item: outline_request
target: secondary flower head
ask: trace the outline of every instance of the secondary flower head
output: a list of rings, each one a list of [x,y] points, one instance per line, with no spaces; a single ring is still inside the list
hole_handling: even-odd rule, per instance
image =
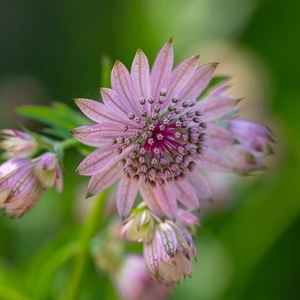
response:
[[[62,191],[63,184],[61,172],[54,154],[46,153],[35,159],[31,160],[24,158],[19,158],[11,159],[4,163],[0,167],[0,209],[2,209],[13,218],[14,217],[20,217],[33,208],[37,204],[41,197],[44,190],[53,186],[55,186],[58,192]],[[49,156],[53,157],[54,162],[49,160]]]
[[[76,103],[86,116],[98,124],[79,127],[73,131],[74,137],[85,144],[99,148],[85,158],[76,170],[78,174],[92,176],[88,188],[87,197],[97,194],[120,178],[117,193],[117,207],[121,216],[126,217],[132,208],[138,191],[149,208],[158,216],[177,217],[178,201],[187,208],[192,210],[200,208],[199,200],[212,198],[211,191],[201,171],[206,170],[210,171],[248,173],[264,166],[259,159],[269,153],[272,134],[263,126],[249,121],[237,119],[232,115],[232,119],[224,119],[233,109],[240,99],[224,94],[227,86],[220,86],[207,93],[206,89],[212,78],[217,65],[213,63],[198,67],[199,56],[192,56],[181,63],[173,70],[173,48],[171,39],[161,50],[157,56],[151,70],[147,58],[140,48],[138,49],[130,71],[120,62],[116,61],[111,74],[112,89],[102,88],[101,93],[104,104],[90,99],[75,99]]]
[[[137,255],[127,255],[124,259],[123,263],[120,270],[114,278],[114,280],[117,290],[122,297],[122,299],[129,300],[138,300],[142,299],[147,300],[153,300],[151,299],[162,300],[167,299],[167,298],[171,291],[172,288],[153,280],[149,276],[142,257]]]
[[[2,157],[6,159],[13,158],[22,158],[29,157],[34,154],[37,150],[38,146],[36,140],[32,136],[27,133],[14,129],[5,129],[0,131],[0,135],[3,139],[0,143],[0,148],[4,149],[5,151]]]
[[[158,223],[155,228],[152,241],[144,244],[144,256],[149,273],[153,278],[166,283],[179,283],[182,278],[188,276],[192,276],[193,268],[191,258],[196,259],[197,253],[196,248],[193,242],[191,234],[183,224],[179,222],[174,223],[173,221],[168,220]],[[193,221],[190,223],[194,223],[194,219]],[[196,218],[198,220],[195,216],[192,217]]]
[[[195,228],[199,223],[199,219],[193,214],[185,210],[179,209],[176,221],[167,220],[162,220],[150,212],[144,205],[134,210],[134,211],[128,219],[124,223],[121,229],[121,234],[131,241],[144,243],[144,256],[147,268],[150,276],[167,284],[170,283],[179,282],[183,277],[192,275],[193,269],[191,258],[196,258],[197,252],[192,239],[191,232],[195,232]]]

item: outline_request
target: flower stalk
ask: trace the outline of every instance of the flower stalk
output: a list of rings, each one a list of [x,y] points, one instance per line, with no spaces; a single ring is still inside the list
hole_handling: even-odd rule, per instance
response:
[[[90,253],[90,242],[92,238],[95,234],[101,227],[103,219],[103,215],[105,200],[107,193],[107,189],[100,194],[96,199],[94,206],[91,210],[87,220],[85,224],[82,229],[80,237],[78,243],[78,248],[77,253],[75,256],[73,267],[70,274],[66,291],[65,300],[71,300],[78,299],[79,297],[80,286],[84,273],[86,265],[87,259]]]

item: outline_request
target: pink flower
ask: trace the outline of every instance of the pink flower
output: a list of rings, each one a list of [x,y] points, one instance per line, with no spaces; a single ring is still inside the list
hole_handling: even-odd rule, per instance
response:
[[[124,260],[123,264],[119,272],[114,276],[114,280],[117,290],[122,298],[122,299],[127,300],[153,300],[151,299],[162,300],[167,299],[167,298],[171,291],[171,287],[165,285],[151,279],[148,273],[142,257],[137,255],[127,255]]]
[[[144,244],[144,256],[149,273],[153,278],[166,283],[179,283],[182,278],[187,276],[191,277],[193,272],[193,266],[190,258],[196,258],[197,254],[197,251],[192,239],[191,235],[184,226],[176,224],[168,219],[165,223],[161,223],[156,227],[154,236],[151,242]]]
[[[144,206],[140,206],[133,211],[130,217],[124,222],[121,231],[121,235],[134,242],[139,242],[144,244],[144,256],[148,271],[150,276],[167,284],[177,282],[178,284],[183,277],[192,275],[193,269],[191,258],[196,258],[197,252],[192,239],[191,232],[195,232],[196,226],[199,225],[199,219],[191,213],[185,210],[179,209],[176,222],[169,220],[162,220],[154,215]]]
[[[140,48],[138,49],[130,71],[120,62],[116,61],[111,74],[112,89],[102,88],[101,93],[104,104],[90,99],[75,99],[76,103],[85,115],[98,124],[79,127],[72,132],[74,137],[83,143],[98,148],[84,159],[77,169],[78,174],[92,176],[88,186],[87,197],[98,194],[120,178],[117,193],[117,206],[120,216],[126,217],[133,206],[138,191],[147,205],[157,216],[166,216],[172,219],[177,216],[178,202],[190,210],[199,209],[200,205],[199,200],[210,199],[212,195],[208,183],[200,171],[248,173],[264,166],[259,158],[270,153],[272,136],[268,129],[254,122],[233,118],[228,120],[223,117],[232,114],[234,106],[241,100],[225,94],[226,86],[217,87],[203,98],[203,93],[211,80],[217,65],[213,63],[198,67],[199,56],[192,56],[181,63],[173,70],[173,52],[172,39],[161,50],[157,56],[151,70],[147,58]]]
[[[0,143],[0,148],[6,150],[2,157],[6,159],[11,158],[22,158],[29,157],[34,154],[38,150],[38,146],[35,139],[30,135],[24,132],[14,129],[5,129],[0,131],[0,136],[4,139]]]
[[[16,217],[20,218],[27,212],[29,211],[37,204],[41,197],[44,190],[53,186],[55,186],[58,192],[62,192],[63,184],[62,173],[55,155],[50,153],[46,153],[35,159],[31,160],[24,158],[19,158],[11,159],[4,163],[0,167],[0,209],[2,209],[13,218]]]

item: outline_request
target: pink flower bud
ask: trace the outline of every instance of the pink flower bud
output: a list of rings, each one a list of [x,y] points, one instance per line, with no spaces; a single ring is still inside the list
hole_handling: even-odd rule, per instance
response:
[[[24,132],[18,130],[12,129],[5,129],[0,131],[0,136],[4,139],[0,143],[0,148],[4,149],[5,151],[2,157],[6,159],[11,158],[22,158],[29,157],[34,154],[37,150],[38,146],[36,140],[30,135]]]

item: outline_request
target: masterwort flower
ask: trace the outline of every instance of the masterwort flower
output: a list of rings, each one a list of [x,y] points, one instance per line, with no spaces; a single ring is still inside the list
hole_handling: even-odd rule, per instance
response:
[[[179,283],[182,278],[186,276],[191,276],[193,271],[192,258],[196,259],[197,253],[191,234],[194,233],[196,228],[199,224],[199,220],[194,214],[182,209],[178,210],[176,221],[166,219],[162,220],[150,212],[144,204],[133,211],[130,216],[123,224],[121,231],[121,235],[132,241],[139,242],[144,244],[144,256],[147,268],[150,276],[157,280],[167,284],[176,282]]]
[[[16,217],[20,218],[22,216],[36,205],[40,199],[44,190],[53,186],[55,186],[59,193],[62,191],[63,183],[62,173],[55,154],[51,153],[46,153],[32,160],[24,158],[14,158],[7,161],[0,166],[0,209],[3,210],[13,218]]]
[[[157,56],[151,70],[147,58],[141,49],[137,50],[130,72],[120,61],[116,61],[111,74],[112,89],[102,88],[101,93],[104,104],[97,101],[86,99],[75,99],[76,103],[85,115],[98,124],[79,127],[72,132],[74,137],[83,143],[98,148],[84,159],[77,169],[78,174],[92,176],[88,186],[87,197],[97,194],[120,178],[117,193],[117,205],[120,216],[126,217],[133,206],[138,191],[149,208],[158,216],[166,216],[173,220],[177,215],[178,201],[189,210],[199,209],[201,199],[210,199],[212,195],[207,182],[201,171],[248,173],[263,167],[260,158],[271,152],[272,134],[266,127],[250,121],[237,119],[233,109],[240,99],[224,94],[228,86],[222,85],[207,92],[206,89],[212,78],[218,63],[211,63],[198,67],[199,56],[193,56],[183,61],[173,71],[173,51],[172,40],[166,43]]]
[[[137,255],[127,255],[124,259],[123,263],[120,270],[114,278],[114,282],[116,286],[117,290],[124,300],[138,300],[142,299],[147,300],[153,300],[151,299],[162,300],[166,299],[172,290],[172,287],[165,285],[153,280],[149,276],[142,257]]]
[[[6,150],[2,156],[4,159],[15,158],[22,158],[29,157],[35,153],[38,149],[38,145],[36,141],[30,134],[14,129],[5,129],[0,131],[0,136],[3,140],[0,143],[0,148]]]

